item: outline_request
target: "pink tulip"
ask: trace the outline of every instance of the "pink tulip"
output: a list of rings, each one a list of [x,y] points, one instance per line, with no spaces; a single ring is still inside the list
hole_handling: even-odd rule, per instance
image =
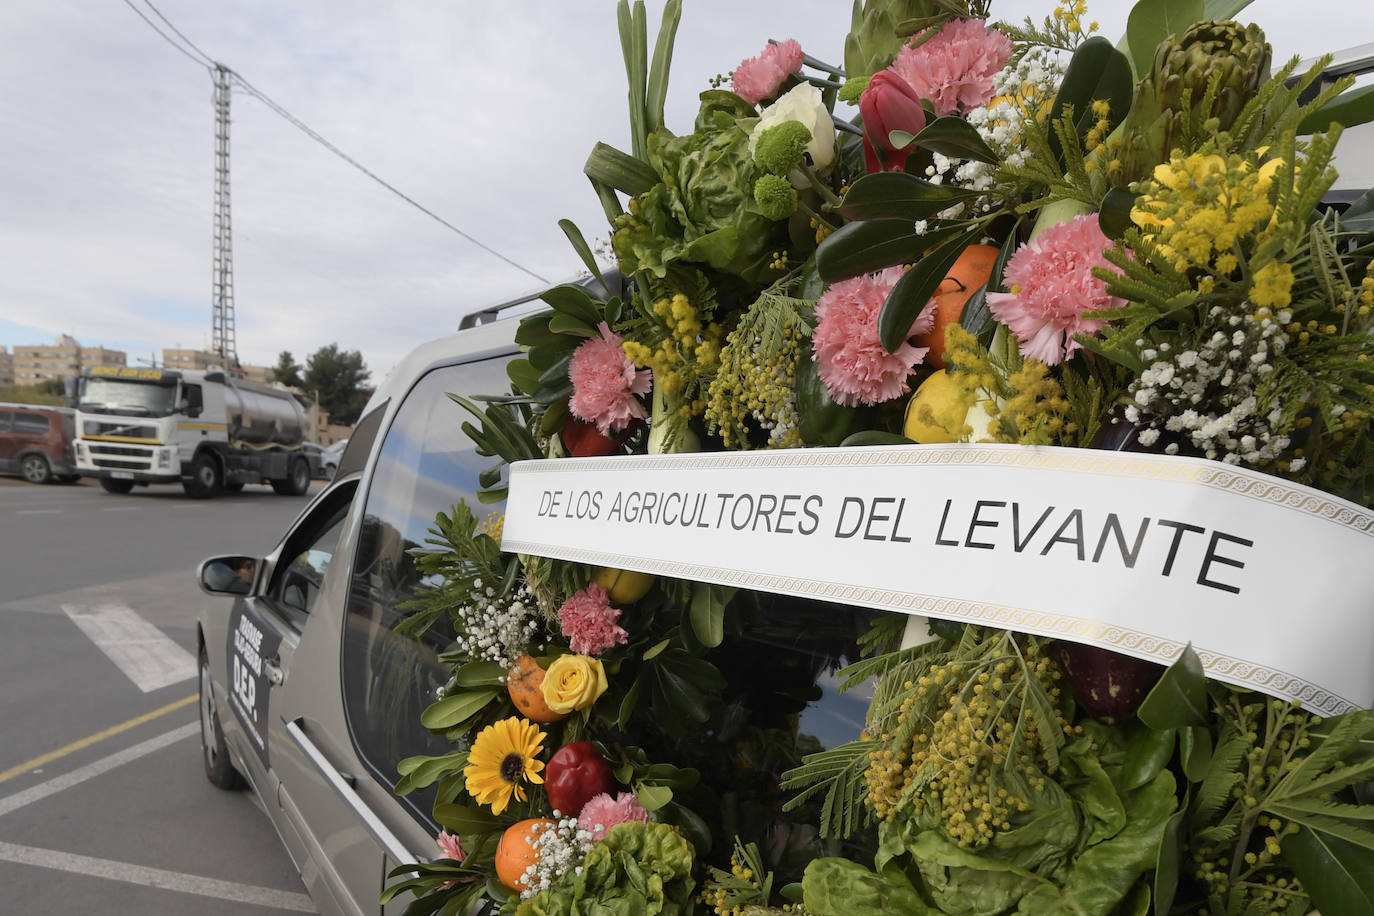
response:
[[[859,105],[864,127],[864,143],[867,168],[871,172],[902,169],[913,147],[899,148],[890,141],[891,131],[900,130],[912,135],[918,134],[926,125],[926,113],[917,94],[906,81],[889,69],[874,74],[860,98]]]

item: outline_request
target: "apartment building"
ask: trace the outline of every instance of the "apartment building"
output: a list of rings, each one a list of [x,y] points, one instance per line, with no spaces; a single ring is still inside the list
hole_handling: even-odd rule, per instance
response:
[[[0,346],[0,387],[7,386],[11,386],[15,384],[13,361],[13,357],[6,346]]]
[[[34,345],[16,345],[10,357],[13,374],[13,385],[35,385],[46,380],[79,375],[86,368],[96,366],[127,366],[126,352],[107,349],[103,347],[84,347],[73,337],[64,334],[57,338],[52,346]]]
[[[162,353],[162,360],[163,368],[175,370],[203,370],[223,365],[224,361],[218,354],[209,351],[181,348],[163,348]]]

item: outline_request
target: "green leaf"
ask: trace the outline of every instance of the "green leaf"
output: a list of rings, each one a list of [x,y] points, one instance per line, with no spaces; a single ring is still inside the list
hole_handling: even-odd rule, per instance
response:
[[[507,671],[504,665],[494,661],[476,661],[465,664],[455,672],[455,683],[461,688],[488,687],[503,687]]]
[[[647,131],[653,132],[660,130],[664,127],[664,104],[667,92],[676,31],[681,17],[681,0],[668,0],[663,9],[660,28],[647,78],[645,105]]]
[[[642,672],[634,680],[624,696],[619,707],[617,718],[617,724],[622,731],[626,729],[637,707],[642,688]],[[667,644],[666,639],[663,644]]]
[[[549,322],[554,313],[550,310],[544,310],[521,318],[515,334],[515,342],[524,347],[531,347],[543,344],[550,344],[560,340],[559,336],[552,333],[548,328]]]
[[[928,219],[957,201],[978,196],[978,192],[947,185],[937,185],[903,172],[883,172],[862,176],[850,187],[838,211],[848,220],[898,219],[919,220]]]
[[[986,143],[970,123],[958,116],[948,115],[933,119],[916,136],[914,142],[919,146],[952,158],[970,159],[986,163],[998,163],[999,157]]]
[[[641,805],[650,812],[658,810],[673,800],[673,791],[670,787],[659,785],[648,785],[642,782],[636,785],[634,789],[636,797]]]
[[[1162,837],[1155,865],[1155,872],[1153,888],[1156,912],[1163,914],[1169,913],[1176,891],[1185,843],[1184,831],[1186,812],[1186,803],[1182,809],[1173,814],[1167,823]]]
[[[466,838],[473,834],[487,833],[503,828],[506,822],[486,809],[480,807],[460,804],[442,804],[435,806],[433,812],[435,821],[452,833],[457,834]]]
[[[889,353],[895,352],[910,335],[912,325],[966,247],[977,240],[983,232],[982,225],[977,225],[948,240],[938,248],[923,257],[897,281],[883,305],[879,315],[878,329],[880,342]]]
[[[1167,670],[1139,707],[1137,714],[1141,721],[1158,730],[1208,725],[1210,721],[1205,677],[1200,659],[1188,644],[1179,657]]]
[[[844,225],[826,238],[816,252],[816,265],[822,279],[827,283],[879,270],[883,268],[916,260],[932,245],[930,237],[917,234],[910,220],[871,220],[852,222]]]
[[[584,173],[592,180],[616,189],[632,197],[646,193],[659,183],[659,176],[647,163],[633,156],[628,155],[604,143],[598,142],[594,147],[584,166]]]
[[[1071,110],[1078,135],[1083,138],[1097,118],[1092,111],[1092,101],[1102,99],[1109,101],[1109,118],[1113,124],[1120,124],[1129,108],[1134,88],[1131,66],[1126,56],[1114,48],[1108,40],[1099,36],[1092,36],[1079,45],[1071,59],[1050,113],[1050,123],[1056,123]],[[1062,167],[1065,161],[1061,142],[1057,131],[1051,131],[1049,138],[1051,151]]]
[[[671,639],[664,639],[645,651],[641,657],[645,661],[649,661],[658,655],[670,645]]]
[[[1204,0],[1139,0],[1130,11],[1127,24],[1126,39],[1135,73],[1142,75],[1151,70],[1157,46],[1171,35],[1180,35],[1195,22],[1204,18]]]
[[[578,318],[562,313],[553,316],[550,320],[549,329],[555,333],[571,335],[587,338],[595,337],[598,333],[597,329]]]
[[[1175,729],[1157,730],[1144,725],[1136,729],[1128,744],[1121,774],[1120,781],[1124,789],[1131,790],[1150,782],[1171,758],[1175,742]]]
[[[1297,833],[1283,839],[1283,860],[1291,867],[1323,916],[1355,916],[1374,912],[1374,857],[1358,847],[1326,834],[1303,828]]]
[[[595,327],[602,319],[596,302],[585,289],[574,284],[561,284],[543,292],[540,298],[558,312],[579,320],[589,326]]]
[[[1306,135],[1328,130],[1333,122],[1337,123],[1346,128],[1364,124],[1374,120],[1374,85],[1365,85],[1347,90],[1316,110],[1304,115],[1297,128],[1298,135]]]
[[[507,375],[516,388],[528,395],[535,395],[541,388],[539,380],[541,374],[528,359],[514,359],[507,363],[506,368]]]
[[[421,722],[425,727],[435,731],[445,730],[461,724],[474,716],[499,695],[497,690],[471,690],[454,693],[435,702],[421,713]]]
[[[1192,782],[1199,782],[1203,780],[1209,768],[1212,754],[1212,737],[1210,729],[1195,726],[1179,729],[1179,754],[1185,776]]]
[[[1100,228],[1108,238],[1118,240],[1122,238],[1126,230],[1133,227],[1131,212],[1138,197],[1126,187],[1112,187],[1104,196],[1101,202],[1098,215]]]
[[[627,74],[630,129],[634,155],[643,160],[647,155],[645,111],[647,72],[647,33],[645,8],[642,0],[637,0],[632,11],[628,2],[621,0],[617,5],[617,15],[621,46]]]
[[[690,618],[693,630],[698,639],[705,648],[713,648],[720,645],[724,637],[724,613],[727,605],[735,593],[735,589],[718,585],[699,582],[693,584],[690,606]]]
[[[563,232],[589,272],[596,278],[603,288],[608,287],[592,251],[578,226],[569,219],[560,219],[557,224]]]

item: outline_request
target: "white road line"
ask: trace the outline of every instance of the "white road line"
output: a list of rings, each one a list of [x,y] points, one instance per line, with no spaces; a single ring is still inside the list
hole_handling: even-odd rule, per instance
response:
[[[108,604],[91,607],[63,604],[62,609],[91,640],[145,693],[193,678],[197,673],[196,662],[188,652],[124,604]]]
[[[141,758],[188,737],[198,734],[199,724],[198,720],[129,747],[82,767],[0,799],[0,817],[98,776],[121,765]]]
[[[144,866],[47,849],[0,842],[0,860],[87,876],[107,879],[164,890],[174,891],[238,903],[256,905],[294,912],[317,913],[307,895]]]

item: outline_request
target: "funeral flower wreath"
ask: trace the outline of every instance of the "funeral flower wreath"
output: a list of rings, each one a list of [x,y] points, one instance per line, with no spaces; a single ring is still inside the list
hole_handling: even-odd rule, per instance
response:
[[[473,417],[464,430],[495,463],[483,474],[484,501],[503,501],[510,462],[571,456],[975,442],[1122,450],[1208,459],[1313,488],[1360,508],[1374,505],[1374,195],[1336,201],[1332,161],[1342,128],[1374,118],[1374,95],[1273,57],[1260,27],[1243,21],[1244,0],[1138,0],[1120,44],[1096,34],[1082,0],[1062,0],[1042,22],[1000,23],[980,0],[868,0],[856,4],[841,67],[814,60],[794,40],[772,42],[701,92],[699,116],[686,130],[663,123],[663,101],[681,0],[668,0],[652,47],[644,4],[621,1],[618,22],[630,80],[631,150],[596,146],[585,169],[606,210],[617,273],[607,276],[577,226],[562,226],[607,297],[567,284],[543,295],[549,309],[520,320],[509,392],[453,392]],[[1236,914],[1374,913],[1374,714],[1358,708],[1325,720],[1292,701],[1215,681],[1190,647],[1166,668],[1078,642],[947,621],[915,640],[904,616],[501,551],[502,517],[462,504],[442,509],[416,564],[429,583],[400,628],[441,645],[453,677],[421,721],[453,742],[450,754],[403,760],[397,792],[431,791],[441,832],[435,859],[397,868],[384,898],[410,895],[406,913],[607,914]],[[865,719],[840,739],[809,734],[803,711],[823,690],[858,695]]]

